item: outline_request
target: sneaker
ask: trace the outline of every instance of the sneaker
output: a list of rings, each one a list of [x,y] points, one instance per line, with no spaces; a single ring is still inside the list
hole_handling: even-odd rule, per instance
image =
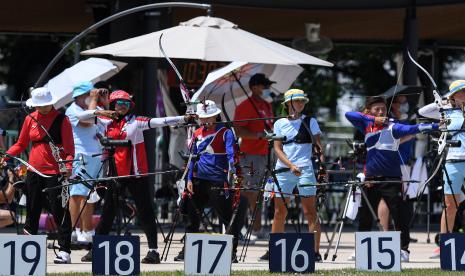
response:
[[[259,261],[269,261],[269,251],[267,250],[265,254],[259,258]]]
[[[71,262],[70,254],[67,252],[63,251],[59,251],[57,254],[57,255],[54,260],[54,263],[57,264],[70,264]]]
[[[89,250],[88,253],[81,258],[81,262],[92,262],[92,250]]]
[[[146,256],[141,261],[141,263],[154,264],[160,264],[161,260],[160,261],[160,256],[158,252],[154,250],[149,250]]]
[[[409,262],[409,251],[407,250],[401,250],[401,262]]]
[[[245,245],[247,240],[246,239],[244,235],[239,235],[238,241],[239,245]],[[248,244],[250,245],[254,245],[256,241],[250,237],[249,242]]]
[[[322,258],[319,252],[315,252],[314,257],[315,262],[322,262]]]
[[[77,234],[77,242],[81,243],[86,244],[92,243],[93,237],[95,233],[95,231],[93,230],[91,231],[82,231],[82,232]]]
[[[356,259],[356,253],[354,250],[351,255],[347,258],[347,261],[355,261]]]
[[[433,254],[428,258],[432,259],[436,259],[440,258],[440,247],[436,247],[433,251]]]
[[[262,240],[268,239],[268,233],[267,233],[262,229],[258,230],[260,231],[254,231],[253,230],[252,235],[255,239]]]
[[[184,261],[184,252],[182,249],[178,254],[178,255],[174,257],[174,261]]]

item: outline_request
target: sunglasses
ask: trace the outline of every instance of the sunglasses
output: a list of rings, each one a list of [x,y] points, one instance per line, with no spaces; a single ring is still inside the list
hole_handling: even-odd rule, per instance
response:
[[[131,104],[131,102],[130,101],[122,100],[118,100],[117,99],[116,104],[122,106],[127,106],[125,107],[130,108]]]

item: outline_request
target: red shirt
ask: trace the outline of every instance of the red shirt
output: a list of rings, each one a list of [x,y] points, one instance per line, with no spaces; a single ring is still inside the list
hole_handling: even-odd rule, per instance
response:
[[[45,131],[29,116],[33,116],[47,131],[56,117],[59,113],[53,108],[48,114],[43,115],[35,111],[25,118],[18,141],[6,152],[13,156],[15,156],[21,153],[28,147],[31,142],[41,142],[46,135]],[[32,143],[32,147],[29,156],[29,163],[40,172],[44,174],[58,174],[60,173],[58,165],[54,158],[50,147],[48,143]],[[68,118],[65,116],[61,126],[61,130],[62,144],[56,145],[61,148],[60,154],[63,160],[74,160],[74,141],[72,131],[72,127]],[[66,163],[66,167],[70,170],[72,169],[72,162]]]
[[[273,117],[272,109],[270,104],[264,100],[260,98],[254,97],[250,97],[237,106],[235,113],[234,120],[239,120],[257,118]],[[242,142],[240,146],[240,150],[246,154],[261,155],[266,155],[268,152],[268,142],[264,140],[248,138],[242,138]],[[238,122],[233,124],[235,125],[247,128],[249,131],[259,133],[263,132],[265,129],[265,124],[267,124],[268,129],[271,130],[272,128],[272,121],[256,120],[258,121]],[[260,111],[258,114],[256,110]]]

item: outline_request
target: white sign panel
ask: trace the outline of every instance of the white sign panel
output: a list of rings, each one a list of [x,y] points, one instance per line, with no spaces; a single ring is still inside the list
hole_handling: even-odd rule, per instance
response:
[[[185,259],[184,266],[185,275],[231,275],[231,270],[232,244],[233,239],[232,235],[200,234],[194,233],[186,233],[185,252]]]
[[[46,275],[46,235],[0,235],[0,275]]]
[[[389,231],[391,232],[356,232],[356,270],[375,271],[394,271],[401,272],[400,249],[400,232]]]

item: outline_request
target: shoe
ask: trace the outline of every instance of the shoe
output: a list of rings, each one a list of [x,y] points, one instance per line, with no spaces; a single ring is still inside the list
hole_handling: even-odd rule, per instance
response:
[[[67,252],[63,251],[59,251],[57,254],[57,255],[54,260],[54,263],[57,264],[70,264],[71,262],[70,254]]]
[[[95,236],[95,231],[93,230],[91,231],[83,231],[77,234],[77,242],[84,244],[87,244],[92,243],[93,239],[94,234]]]
[[[356,253],[354,250],[351,255],[347,258],[347,261],[355,261],[356,259]]]
[[[259,261],[269,261],[269,251],[267,250],[265,254],[259,258]]]
[[[158,252],[154,250],[149,250],[146,256],[141,261],[141,263],[154,264],[160,264],[161,260],[160,261],[160,256]]]
[[[178,254],[178,255],[174,257],[174,261],[184,261],[184,250],[181,250]]]
[[[407,250],[401,250],[401,262],[409,262],[409,251]]]
[[[315,252],[314,257],[315,262],[322,262],[322,258],[319,252]]]
[[[92,262],[92,250],[89,250],[88,253],[81,258],[81,262]]]
[[[262,229],[258,230],[260,231],[253,231],[251,237],[254,237],[254,239],[259,240],[264,240],[268,239],[268,233],[267,233]]]
[[[428,258],[432,259],[436,259],[440,258],[440,247],[436,247],[433,251],[433,254]]]

